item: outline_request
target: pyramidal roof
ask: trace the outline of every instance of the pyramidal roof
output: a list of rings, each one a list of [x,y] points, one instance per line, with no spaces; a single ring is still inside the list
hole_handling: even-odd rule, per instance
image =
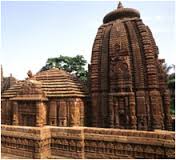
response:
[[[81,81],[76,77],[65,71],[61,69],[55,68],[53,68],[48,70],[39,72],[31,78],[29,79],[32,80],[38,81],[42,83],[42,89],[46,94],[47,97],[84,97],[88,96],[88,92],[87,89]],[[2,94],[2,98],[10,98],[16,96],[23,83],[25,83],[26,80],[22,81],[18,81],[17,84],[13,85],[12,87]]]

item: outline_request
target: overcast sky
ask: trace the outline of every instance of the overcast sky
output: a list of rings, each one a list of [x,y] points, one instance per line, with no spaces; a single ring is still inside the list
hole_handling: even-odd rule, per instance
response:
[[[81,53],[90,64],[91,51],[94,39],[96,35],[98,27],[102,24],[103,17],[109,12],[113,10],[117,7],[117,1],[85,1],[87,2],[79,1],[51,1],[53,2],[45,1],[44,2],[38,1],[30,1],[26,2],[18,1],[1,1],[1,51],[0,58],[3,68],[4,76],[9,76],[10,73],[18,79],[24,79],[27,75],[27,71],[30,70],[34,73],[38,72],[43,65],[45,65],[47,58],[59,56],[61,54],[67,56],[74,56]],[[166,58],[166,63],[171,64],[175,63],[175,55],[176,48],[174,42],[174,1],[141,1],[143,2],[135,1],[123,1],[124,7],[134,8],[140,11],[144,23],[148,25],[153,33],[154,37],[159,48],[160,58]]]

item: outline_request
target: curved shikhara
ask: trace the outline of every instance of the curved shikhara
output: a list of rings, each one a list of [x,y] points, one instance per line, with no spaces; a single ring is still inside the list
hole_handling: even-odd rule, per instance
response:
[[[171,120],[169,108],[169,94],[166,83],[165,74],[162,68],[163,59],[158,59],[158,48],[155,43],[152,33],[148,27],[142,21],[137,11],[132,9],[118,8],[112,12],[111,12],[105,16],[106,20],[99,28],[93,45],[90,72],[91,93],[92,111],[92,125],[99,127],[124,128],[144,130],[164,129],[169,130],[171,129]],[[128,13],[131,12],[135,11],[135,14]]]

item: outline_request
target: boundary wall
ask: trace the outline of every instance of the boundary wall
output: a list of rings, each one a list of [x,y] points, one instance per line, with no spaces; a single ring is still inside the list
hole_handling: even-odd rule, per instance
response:
[[[111,158],[115,159],[122,158],[163,158],[175,158],[175,132],[157,130],[153,132],[132,130],[118,129],[91,128],[89,127],[55,127],[51,126],[39,127],[11,126],[13,125],[1,125],[1,152],[15,155],[28,158],[47,158],[61,156],[67,158],[78,158],[82,159],[87,158],[95,159],[102,158],[110,159]]]

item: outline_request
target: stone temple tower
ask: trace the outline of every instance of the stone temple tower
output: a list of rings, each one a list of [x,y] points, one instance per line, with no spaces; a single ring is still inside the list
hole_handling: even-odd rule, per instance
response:
[[[158,59],[158,49],[152,34],[148,26],[146,26],[140,18],[140,14],[137,10],[129,8],[124,8],[120,2],[117,9],[107,14],[103,19],[103,23],[99,28],[94,42],[92,51],[91,64],[89,68],[90,72],[90,84],[92,116],[92,126],[97,127],[123,128],[145,130],[163,129],[170,130],[171,128],[171,120],[169,106],[170,105],[169,94],[166,83],[166,76],[162,68],[163,59]]]

